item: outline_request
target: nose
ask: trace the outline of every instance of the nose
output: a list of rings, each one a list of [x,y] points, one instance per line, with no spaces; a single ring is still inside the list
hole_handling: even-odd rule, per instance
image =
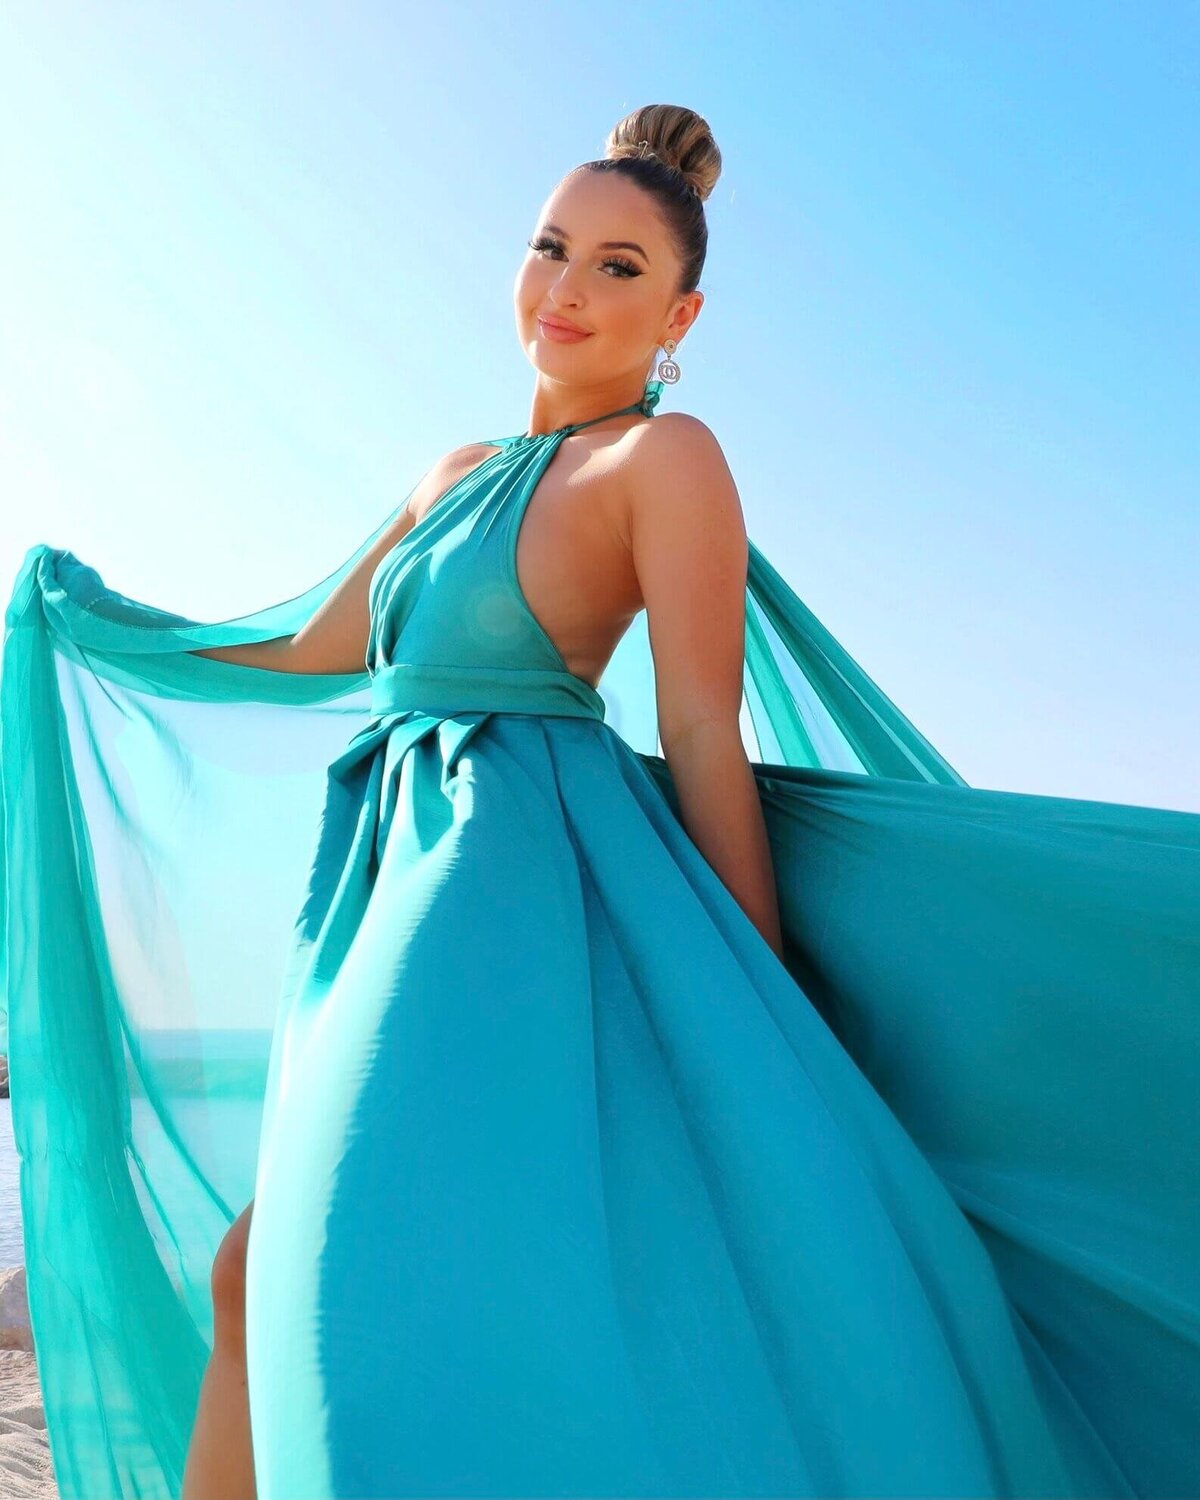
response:
[[[564,265],[558,277],[551,281],[549,290],[550,300],[557,305],[579,307],[581,300],[580,295],[575,285],[576,278],[570,265]]]

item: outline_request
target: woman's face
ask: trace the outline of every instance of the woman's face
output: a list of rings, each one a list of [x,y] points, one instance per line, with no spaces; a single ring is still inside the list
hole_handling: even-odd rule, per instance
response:
[[[679,339],[698,313],[704,295],[697,291],[678,297],[673,294],[681,266],[653,199],[635,184],[614,174],[581,171],[567,177],[545,203],[513,289],[519,340],[535,368],[552,379],[575,385],[596,385],[649,376],[657,350],[667,337]],[[562,320],[586,331],[583,337],[560,338],[540,321],[545,318]]]

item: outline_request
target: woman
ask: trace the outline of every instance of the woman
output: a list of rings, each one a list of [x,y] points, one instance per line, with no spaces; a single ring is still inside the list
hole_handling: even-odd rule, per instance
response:
[[[529,428],[533,435],[581,422],[561,443],[562,455],[538,486],[537,524],[523,523],[519,567],[522,593],[571,672],[596,686],[619,640],[639,610],[648,609],[654,637],[662,743],[695,841],[778,954],[782,946],[765,825],[740,730],[747,539],[738,497],[719,447],[704,423],[672,413],[652,423],[634,410],[646,388],[656,350],[679,345],[705,300],[699,290],[676,291],[697,278],[704,251],[694,243],[703,225],[701,192],[692,191],[681,214],[675,193],[671,218],[629,177],[583,170],[569,175],[548,201],[515,286],[515,308],[521,340],[538,373]],[[213,1276],[218,1336],[200,1407],[184,1500],[252,1493],[253,1476],[244,1356],[244,1263],[250,1223],[248,1208],[231,1229]],[[413,528],[496,450],[471,443],[445,456],[426,477],[400,516],[304,631],[277,642],[198,653],[286,672],[351,672],[368,654],[368,588],[380,564]],[[695,185],[706,196],[719,169],[717,151],[701,120],[666,126],[676,156],[695,160]],[[617,222],[632,242],[601,247],[606,228]],[[663,472],[687,479],[663,494],[654,482]],[[591,419],[593,410],[622,407],[631,414]],[[727,790],[720,805],[703,795],[715,783]],[[638,147],[639,160],[656,160],[645,142]]]
[[[266,702],[265,677],[337,679],[369,666],[372,717],[328,767],[323,807],[273,1033],[252,1196],[213,1264],[214,1337],[188,1461],[184,1500],[452,1494],[1083,1496],[1200,1493],[1189,1420],[1197,1390],[1194,1158],[1170,1148],[1194,1098],[1196,959],[1192,945],[1200,818],[969,789],[816,625],[748,541],[736,489],[711,431],[685,414],[655,414],[654,351],[673,352],[700,312],[705,199],[720,163],[707,124],[687,109],[652,105],[616,126],[605,158],[571,172],[548,199],[516,284],[517,329],[537,373],[529,432],[454,450],[423,478],[398,516],[325,585],[294,603],[301,628],[264,635],[270,610],[217,645],[110,592],[90,608],[125,633],[89,643],[90,656],[188,650],[187,693],[203,702],[198,656],[252,674],[251,701]],[[662,762],[638,752],[607,723],[599,685],[624,633],[646,611]],[[750,680],[777,752],[769,768],[746,757],[739,719]],[[49,1294],[34,1333],[52,1348]]]

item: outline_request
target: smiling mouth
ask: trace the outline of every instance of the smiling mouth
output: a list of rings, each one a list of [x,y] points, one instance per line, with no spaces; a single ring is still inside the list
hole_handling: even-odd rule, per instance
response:
[[[590,331],[569,325],[549,320],[539,316],[537,320],[539,327],[546,333],[553,337],[568,339],[580,339],[590,336]]]

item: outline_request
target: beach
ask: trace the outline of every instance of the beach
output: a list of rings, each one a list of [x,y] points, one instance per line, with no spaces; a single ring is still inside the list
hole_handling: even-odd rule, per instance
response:
[[[58,1494],[48,1442],[42,1395],[30,1328],[24,1266],[0,1269],[0,1494],[8,1500],[26,1496],[46,1500]]]
[[[49,1451],[41,1389],[30,1329],[23,1262],[24,1254],[19,1192],[19,1160],[13,1143],[10,1101],[0,1098],[0,1495],[6,1500],[57,1500],[58,1492]],[[6,1058],[2,1077],[7,1084]]]
[[[57,1500],[59,1492],[55,1481],[47,1437],[35,1355],[24,1349],[0,1348],[0,1493],[8,1500]]]

